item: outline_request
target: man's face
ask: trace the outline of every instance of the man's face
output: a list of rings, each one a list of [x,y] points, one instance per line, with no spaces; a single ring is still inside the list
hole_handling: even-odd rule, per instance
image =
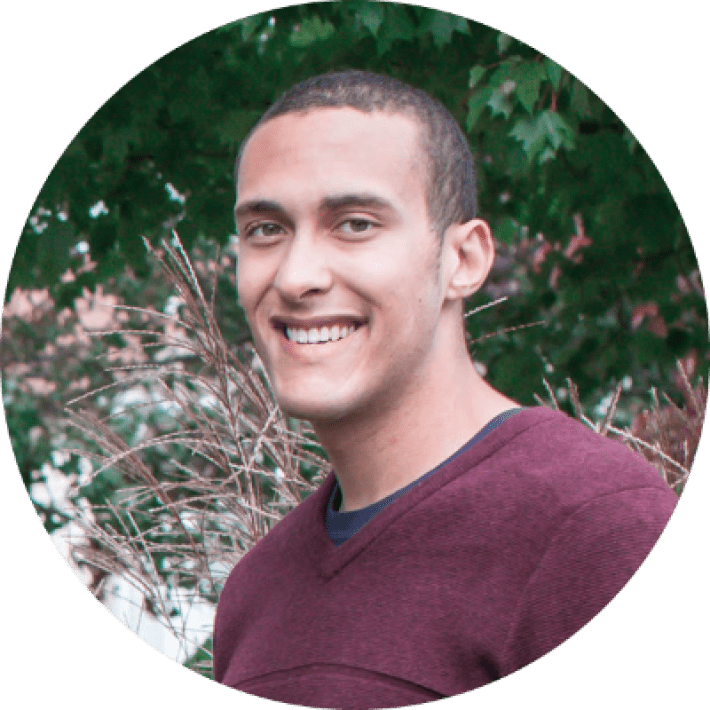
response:
[[[437,346],[443,297],[438,268],[439,238],[429,227],[426,199],[426,168],[418,146],[418,125],[406,116],[331,108],[275,117],[257,130],[245,148],[239,170],[237,216],[239,235],[238,286],[240,299],[278,401],[285,413],[323,424],[403,405],[407,395],[426,382]]]

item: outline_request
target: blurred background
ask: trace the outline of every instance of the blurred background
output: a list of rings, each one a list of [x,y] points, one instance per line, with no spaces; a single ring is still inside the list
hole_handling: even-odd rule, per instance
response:
[[[119,503],[127,478],[112,468],[97,476],[91,457],[67,451],[91,446],[69,421],[63,407],[73,398],[114,383],[120,374],[105,369],[153,362],[157,352],[137,333],[92,337],[90,331],[146,328],[145,322],[111,306],[124,304],[178,316],[183,303],[142,241],[158,246],[176,230],[204,284],[216,273],[214,311],[224,337],[236,349],[248,345],[249,333],[236,301],[232,169],[239,143],[264,109],[285,89],[300,79],[332,69],[355,68],[391,74],[440,98],[464,127],[478,161],[481,215],[491,223],[498,246],[498,260],[486,288],[470,303],[470,310],[506,298],[468,319],[473,358],[492,385],[526,405],[536,404],[535,394],[573,414],[575,390],[582,410],[597,422],[615,401],[614,424],[654,443],[651,410],[663,417],[688,468],[700,429],[690,431],[669,402],[696,421],[701,413],[693,395],[708,364],[707,311],[695,255],[680,214],[660,175],[627,126],[586,86],[553,61],[507,35],[463,18],[423,8],[385,3],[345,2],[296,6],[244,19],[199,37],[156,62],[121,89],[83,127],[54,168],[29,215],[10,274],[2,325],[2,386],[8,428],[22,478],[46,528],[69,559],[80,531],[73,528],[76,508]],[[207,655],[213,600],[194,600],[187,611],[177,598],[168,613],[185,620],[181,636],[170,631],[127,579],[84,565],[76,567],[90,587],[121,619],[170,656],[189,663],[200,646]],[[174,413],[146,384],[106,388],[90,401],[130,446],[164,429]],[[168,467],[171,455],[155,449],[145,453],[156,472]],[[678,370],[680,360],[691,388]]]

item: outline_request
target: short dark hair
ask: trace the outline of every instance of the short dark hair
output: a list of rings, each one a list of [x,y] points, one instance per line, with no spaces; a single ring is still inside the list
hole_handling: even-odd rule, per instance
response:
[[[241,144],[235,167],[235,181],[238,177],[239,167],[244,148],[255,131],[269,120],[290,113],[305,113],[313,109],[347,107],[366,112],[380,111],[406,115],[417,121],[421,128],[422,150],[426,157],[427,173],[427,206],[431,225],[440,236],[449,225],[464,223],[476,217],[477,201],[474,161],[468,142],[453,116],[440,102],[429,95],[394,78],[363,71],[342,71],[315,76],[295,85],[284,93],[262,116]]]

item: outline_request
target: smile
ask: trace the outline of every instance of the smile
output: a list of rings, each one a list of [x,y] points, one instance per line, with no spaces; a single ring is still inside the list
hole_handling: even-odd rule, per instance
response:
[[[319,328],[313,327],[308,329],[293,327],[285,327],[285,333],[286,337],[289,341],[301,344],[317,344],[331,342],[344,339],[356,330],[355,324],[347,326],[343,325],[324,326]]]

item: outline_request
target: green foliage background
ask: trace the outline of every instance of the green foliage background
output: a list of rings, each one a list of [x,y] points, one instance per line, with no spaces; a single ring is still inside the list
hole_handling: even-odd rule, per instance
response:
[[[128,264],[138,279],[149,275],[142,235],[154,243],[175,227],[188,248],[201,236],[224,244],[234,230],[232,208],[234,203],[233,160],[240,141],[261,113],[286,87],[310,75],[334,69],[355,68],[388,73],[422,88],[441,99],[464,126],[478,158],[482,215],[491,222],[499,245],[500,265],[480,303],[494,295],[511,295],[509,302],[476,318],[471,325],[472,336],[544,319],[545,325],[487,341],[478,347],[476,357],[486,363],[491,383],[529,405],[543,375],[571,377],[578,385],[584,401],[599,400],[621,377],[632,375],[634,394],[644,395],[652,384],[663,384],[676,359],[694,349],[707,361],[706,309],[701,292],[678,289],[678,277],[696,273],[697,265],[682,219],[659,173],[629,130],[588,88],[553,61],[504,34],[460,17],[413,6],[358,1],[295,6],[241,20],[206,34],[168,54],[125,85],[85,125],[63,155],[41,191],[18,247],[8,289],[48,284],[58,309],[71,305],[83,288],[116,281]],[[68,284],[58,278],[78,260],[76,244],[86,242],[97,267]],[[580,251],[580,264],[563,254],[575,230],[573,215],[580,215],[591,244]],[[664,324],[653,331],[632,325],[634,308],[653,301]],[[537,235],[551,246],[557,245],[535,271],[531,266]],[[245,326],[234,312],[234,325],[243,335]],[[234,293],[224,293],[221,301],[234,301]]]
[[[476,693],[477,704],[492,697],[497,706],[513,700],[567,706],[571,701],[588,708],[613,694],[617,701],[639,701],[639,693],[650,707],[663,707],[680,693],[691,701],[700,688],[695,681],[678,679],[677,672],[648,674],[648,670],[664,652],[684,648],[683,677],[699,678],[700,646],[693,647],[708,619],[701,613],[699,590],[704,589],[702,567],[692,564],[692,553],[669,552],[668,545],[693,544],[702,528],[699,509],[703,480],[696,480],[691,497],[683,500],[681,518],[653,553],[661,568],[651,561],[630,585],[635,588],[624,594],[595,624],[567,644],[565,649],[494,688]],[[585,69],[604,89],[605,98],[618,100],[633,127],[643,126],[644,135],[663,158],[662,166],[673,185],[682,185],[681,204],[699,226],[699,198],[702,180],[693,185],[684,174],[701,176],[696,164],[707,149],[699,139],[705,99],[689,81],[688,76],[700,76],[697,71],[702,22],[696,22],[699,9],[682,2],[664,9],[662,20],[650,9],[649,17],[638,17],[639,3],[601,3],[575,20],[559,2],[518,5],[506,20],[507,5],[497,11],[481,5],[480,15],[539,40],[557,56],[574,56],[576,68]],[[115,670],[125,662],[137,686],[118,688],[102,701],[112,706],[135,696],[136,688],[146,697],[163,701],[165,693],[181,707],[203,699],[203,693],[221,694],[233,706],[234,694],[216,687],[208,688],[184,674],[185,682],[176,677],[172,664],[163,663],[147,648],[116,628],[102,611],[91,612],[73,577],[70,582],[55,553],[36,551],[43,563],[41,571],[27,568],[24,545],[12,546],[7,551],[14,567],[25,582],[18,600],[31,605],[32,620],[42,619],[44,640],[40,645],[23,618],[10,620],[14,644],[10,666],[23,671],[15,677],[30,678],[24,658],[33,657],[32,680],[39,665],[50,683],[34,691],[42,694],[50,686],[56,700],[56,688],[75,691],[87,702],[115,682]],[[94,9],[79,18],[73,3],[39,17],[31,32],[56,51],[38,50],[40,57],[46,57],[42,73],[54,77],[54,62],[71,75],[72,60],[84,68],[91,52],[99,58],[97,66],[104,67],[107,47],[117,50],[119,66],[129,66],[130,55],[147,56],[143,48],[140,52],[126,47],[121,33],[118,47],[110,32],[101,36],[93,25],[97,12],[104,25],[130,36],[130,47],[146,46],[156,41],[175,43],[177,37],[190,37],[192,21],[207,26],[194,8],[173,21],[180,29],[170,33],[161,7],[159,20],[155,8],[132,9],[133,15],[120,18]],[[86,106],[94,105],[99,94],[70,79],[37,90],[54,101],[55,85],[70,96],[71,118],[67,120],[66,101],[58,101],[50,117],[38,111],[20,113],[31,129],[20,134],[29,147],[43,152],[67,125],[73,125]],[[15,197],[15,179],[22,186],[35,182],[38,162],[33,150],[28,169],[18,163],[6,193]],[[12,490],[5,520],[16,522],[36,543],[29,549],[34,559],[35,547],[47,546],[16,513]],[[75,685],[76,656],[93,670]],[[661,96],[652,111],[650,94],[665,86],[674,98]],[[112,641],[98,653],[86,643],[103,642],[104,632]],[[231,17],[223,2],[219,11],[211,7],[209,16]],[[68,30],[67,18],[86,31],[85,35]],[[41,125],[56,118],[58,122],[46,136]],[[75,613],[88,624],[76,635]],[[670,32],[662,51],[656,51],[667,25]],[[28,67],[36,67],[35,50],[25,57]],[[682,609],[672,610],[678,593],[684,598]],[[455,707],[469,704],[470,699],[464,698],[452,702]],[[671,134],[677,138],[679,150],[671,150]],[[53,581],[50,595],[45,585],[47,573]],[[28,92],[25,106],[38,106]],[[608,645],[606,633],[612,633],[615,643]],[[65,61],[65,32],[70,39]],[[14,134],[5,135],[9,145],[14,143]],[[49,630],[62,634],[50,641]],[[80,75],[100,76],[93,69]],[[619,628],[628,629],[630,633],[614,633]],[[653,71],[646,72],[646,56]],[[20,187],[20,199],[27,198]],[[74,40],[81,51],[73,50]]]

